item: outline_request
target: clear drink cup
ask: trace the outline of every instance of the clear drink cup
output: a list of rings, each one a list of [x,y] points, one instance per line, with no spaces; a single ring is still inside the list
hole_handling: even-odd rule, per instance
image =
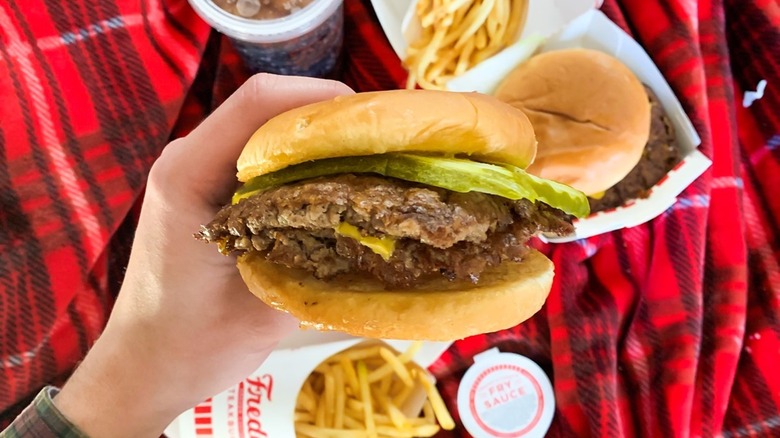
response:
[[[215,29],[229,38],[251,72],[266,72],[287,75],[318,77],[327,77],[334,71],[341,51],[343,40],[343,0],[313,0],[303,8],[287,11],[288,15],[281,16],[264,13],[270,10],[270,0],[221,0],[222,8],[213,0],[188,0],[192,7],[203,19]],[[254,17],[271,17],[261,19],[243,17],[237,13],[230,13],[222,7],[235,9],[238,3],[242,3],[242,12],[255,12]],[[273,0],[273,3],[284,3],[279,0]]]

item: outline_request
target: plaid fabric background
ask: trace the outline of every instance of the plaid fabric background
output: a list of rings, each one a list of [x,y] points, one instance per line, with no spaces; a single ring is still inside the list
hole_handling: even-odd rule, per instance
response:
[[[557,265],[556,283],[544,310],[518,328],[458,342],[430,369],[440,378],[440,387],[454,414],[457,386],[473,355],[493,346],[530,356],[548,372],[554,383],[558,407],[550,436],[780,436],[780,373],[774,368],[780,357],[780,198],[775,191],[780,185],[780,6],[776,0],[606,1],[602,9],[646,48],[677,93],[703,139],[702,150],[715,161],[713,167],[682,195],[678,203],[650,224],[574,243],[543,248]],[[185,134],[247,77],[234,51],[192,12],[185,0],[12,0],[0,3],[0,413],[0,427],[8,423],[45,383],[60,384],[99,334],[122,279],[146,173],[169,138]],[[345,0],[347,18],[343,80],[359,91],[399,88],[406,76],[377,23],[368,1]],[[764,98],[746,109],[741,106],[742,92],[755,88],[760,79],[769,81]]]

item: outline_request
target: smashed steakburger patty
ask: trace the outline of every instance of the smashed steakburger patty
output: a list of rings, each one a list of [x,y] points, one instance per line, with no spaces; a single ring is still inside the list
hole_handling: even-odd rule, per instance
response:
[[[571,218],[563,212],[543,203],[524,200],[515,201],[478,192],[458,193],[390,178],[347,174],[308,180],[268,190],[223,208],[212,221],[202,229],[199,235],[204,241],[219,242],[224,253],[258,252],[268,261],[307,270],[322,280],[346,273],[365,272],[392,286],[408,287],[432,275],[442,275],[451,280],[467,279],[475,283],[486,268],[508,260],[519,262],[528,250],[526,243],[530,237],[540,232],[565,235],[572,231]],[[373,245],[366,238],[380,242]]]

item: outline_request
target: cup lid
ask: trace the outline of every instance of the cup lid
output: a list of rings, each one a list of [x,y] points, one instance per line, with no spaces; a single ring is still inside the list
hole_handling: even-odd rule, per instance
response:
[[[465,374],[458,389],[457,404],[462,424],[474,438],[539,438],[544,437],[551,424],[555,409],[555,401],[552,385],[547,375],[535,362],[523,356],[512,353],[502,353],[496,347],[475,356],[475,363]]]
[[[261,20],[246,18],[234,15],[222,9],[211,0],[187,0],[200,17],[219,32],[229,37],[243,41],[258,43],[267,43],[283,41],[294,38],[305,33],[321,24],[341,5],[343,0],[314,0],[304,8],[287,16],[275,19]]]

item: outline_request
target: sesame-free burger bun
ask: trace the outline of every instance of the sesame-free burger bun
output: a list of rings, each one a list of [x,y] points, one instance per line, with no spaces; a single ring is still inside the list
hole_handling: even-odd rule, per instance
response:
[[[647,94],[638,78],[620,61],[602,52],[585,49],[570,49],[542,53],[522,64],[507,77],[496,92],[498,98],[522,110],[530,119],[539,142],[536,160],[527,170],[535,175],[567,184],[591,196],[604,191],[624,179],[639,161],[649,136],[651,109]]]
[[[488,162],[509,164],[525,168],[533,161],[536,150],[536,141],[531,124],[522,112],[491,97],[475,93],[458,93],[422,90],[397,90],[348,95],[294,109],[269,120],[249,140],[238,160],[238,178],[241,182],[302,162],[327,158],[371,155],[395,152],[414,152],[443,155],[458,155]]]
[[[532,126],[523,112],[491,96],[418,90],[400,90],[344,96],[292,110],[267,121],[249,140],[238,161],[238,179],[243,182],[299,163],[328,158],[361,156],[399,152],[465,157],[526,168],[535,156],[536,142]],[[550,290],[553,276],[553,263],[540,253],[532,250],[519,262],[505,262],[481,273],[477,285],[468,280],[451,280],[439,275],[401,289],[392,287],[363,272],[354,272],[323,280],[318,279],[309,271],[290,268],[267,260],[260,252],[247,252],[236,261],[242,277],[251,292],[272,307],[289,313],[299,319],[304,327],[342,331],[355,336],[416,340],[453,340],[512,327],[527,319],[541,308]]]
[[[329,281],[318,280],[306,271],[291,269],[264,261],[261,256],[251,253],[239,258],[238,268],[250,291],[271,307],[287,312],[299,319],[302,326],[322,330],[338,330],[356,336],[388,339],[446,341],[461,339],[473,335],[497,331],[515,326],[535,314],[542,306],[550,291],[554,274],[552,262],[539,252],[531,250],[521,263],[506,262],[483,273],[478,284],[463,282],[452,282],[440,276],[412,289],[389,290],[376,279],[356,275]]]

